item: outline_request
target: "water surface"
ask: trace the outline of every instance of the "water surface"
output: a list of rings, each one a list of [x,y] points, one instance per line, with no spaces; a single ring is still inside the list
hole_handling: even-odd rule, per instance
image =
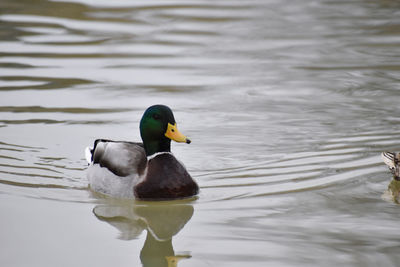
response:
[[[398,1],[353,0],[259,1],[98,1],[84,0],[56,1],[38,0],[22,1],[3,0],[0,7],[0,206],[2,212],[0,266],[257,266],[396,266],[399,261],[399,205],[382,196],[392,178],[378,155],[385,150],[399,150],[400,33],[400,5]],[[172,149],[202,188],[198,198],[160,203],[109,199],[91,192],[87,185],[83,150],[97,138],[140,141],[138,124],[145,108],[156,103],[166,104],[172,108],[181,131],[192,139],[192,145],[174,144]]]

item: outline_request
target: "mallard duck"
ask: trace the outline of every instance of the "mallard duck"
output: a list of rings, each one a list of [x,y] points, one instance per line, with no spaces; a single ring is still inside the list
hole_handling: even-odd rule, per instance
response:
[[[102,139],[95,140],[93,148],[86,148],[86,158],[89,164],[87,171],[87,175],[91,189],[98,192],[114,197],[121,198],[128,198],[149,199],[153,200],[162,199],[173,199],[184,198],[196,195],[199,190],[197,183],[195,182],[185,168],[174,156],[171,152],[170,146],[171,140],[178,142],[183,142],[188,144],[191,142],[188,138],[178,131],[176,123],[172,112],[170,108],[164,105],[155,105],[148,108],[144,113],[140,122],[140,133],[143,143],[139,143],[123,141],[117,141]]]
[[[398,181],[400,181],[400,168],[399,164],[400,160],[400,153],[390,152],[383,152],[381,155],[384,162],[389,168],[393,175],[393,178]]]

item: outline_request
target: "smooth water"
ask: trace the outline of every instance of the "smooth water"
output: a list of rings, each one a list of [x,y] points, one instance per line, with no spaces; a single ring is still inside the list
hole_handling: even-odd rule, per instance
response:
[[[381,198],[392,179],[380,158],[380,151],[400,150],[400,2],[396,0],[213,1],[141,0],[137,1],[73,0],[2,0],[0,4],[0,238],[0,266],[337,266],[397,266],[400,261],[400,207],[388,198]],[[106,198],[89,191],[85,174],[86,164],[83,151],[96,137],[140,141],[138,123],[145,109],[156,102],[166,104],[172,108],[181,131],[192,139],[192,145],[173,144],[173,150],[202,188],[198,198],[181,201],[161,202],[124,201]]]

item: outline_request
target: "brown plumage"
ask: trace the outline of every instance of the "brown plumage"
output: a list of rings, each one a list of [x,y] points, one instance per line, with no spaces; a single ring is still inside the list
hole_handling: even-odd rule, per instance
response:
[[[135,197],[142,199],[173,199],[189,197],[197,194],[199,189],[197,185],[181,163],[170,153],[162,153],[149,160],[147,164],[147,172],[142,182],[135,186],[134,191]]]

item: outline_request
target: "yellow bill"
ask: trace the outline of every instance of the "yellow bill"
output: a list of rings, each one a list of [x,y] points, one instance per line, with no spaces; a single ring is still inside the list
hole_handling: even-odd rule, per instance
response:
[[[173,125],[169,123],[168,124],[167,131],[165,132],[165,136],[168,138],[177,142],[184,142],[188,144],[192,143],[191,142],[189,139],[180,132],[179,132],[177,128],[176,123]]]

